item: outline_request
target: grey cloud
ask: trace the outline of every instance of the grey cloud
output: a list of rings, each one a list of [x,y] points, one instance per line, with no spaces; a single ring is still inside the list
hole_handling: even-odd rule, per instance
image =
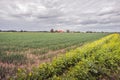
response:
[[[72,29],[76,30],[80,28],[84,28],[85,25],[88,29],[92,27],[92,26],[96,26],[93,28],[98,28],[99,30],[98,26],[107,26],[108,30],[110,25],[114,27],[115,25],[120,23],[120,1],[118,0],[79,0],[40,0],[12,0],[14,1],[6,0],[0,0],[0,21],[4,21],[4,23],[0,23],[0,25],[4,26],[5,25],[9,26],[9,24],[5,22],[9,21],[8,20],[11,22],[10,25],[18,25],[24,24],[23,27],[25,26],[29,26],[25,29],[33,29],[32,25],[33,26],[36,25],[39,27],[34,27],[35,30],[40,29],[50,29],[45,27],[48,26],[48,27],[53,26],[57,26],[58,28],[62,26],[62,28],[67,29]],[[3,27],[0,26],[1,30]],[[11,29],[13,28],[12,26]],[[100,27],[102,28],[104,27]]]
[[[108,15],[115,16],[119,16],[120,14],[120,8],[117,8],[117,10],[115,9],[113,9],[109,11],[99,13],[98,16],[103,16]]]
[[[112,24],[120,23],[120,16],[113,16],[115,17],[111,16],[107,18],[100,18],[99,16],[95,16],[97,17],[93,19],[89,19],[81,21],[80,24],[84,25],[97,24],[109,24],[114,23]],[[106,15],[107,15],[107,14],[106,13]]]
[[[85,25],[95,24],[99,22],[96,20],[83,20],[85,21],[81,21],[80,24]]]

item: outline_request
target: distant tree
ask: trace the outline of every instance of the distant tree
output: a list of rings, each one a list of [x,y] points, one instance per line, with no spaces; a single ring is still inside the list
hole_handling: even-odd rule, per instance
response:
[[[55,30],[55,32],[58,32],[58,30]]]
[[[94,33],[91,31],[86,31],[86,33]]]
[[[22,30],[20,30],[20,32],[25,32]]]
[[[54,31],[54,29],[52,29],[49,31],[53,33]]]
[[[3,31],[1,30],[0,30],[1,33]]]
[[[66,30],[67,33],[71,32],[69,31],[71,30]]]
[[[7,32],[18,32],[15,30],[6,30],[8,31],[4,31]]]

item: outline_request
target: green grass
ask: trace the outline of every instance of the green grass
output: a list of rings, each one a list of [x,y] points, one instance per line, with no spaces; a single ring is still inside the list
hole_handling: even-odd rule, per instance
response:
[[[81,47],[66,53],[66,54],[61,56],[56,59],[53,60],[52,63],[46,63],[39,66],[39,68],[35,68],[29,73],[28,73],[24,70],[19,70],[17,79],[19,79],[24,80],[22,79],[29,80],[104,80],[120,80],[120,44],[120,35],[118,34],[114,34],[107,36],[101,39],[91,43],[89,43]]]
[[[20,54],[13,54],[7,55],[3,53],[4,54],[0,54],[0,61],[4,62],[2,63],[7,62],[9,64],[10,63],[14,63],[15,64],[19,63],[23,64],[26,59],[26,57],[24,55]]]
[[[0,49],[3,51],[18,51],[25,50],[29,48],[35,48],[33,49],[42,48],[46,48],[54,50],[67,47],[68,46],[74,45],[76,44],[83,43],[87,41],[91,41],[102,37],[106,35],[106,33],[91,33],[93,34],[85,33],[29,33],[31,32],[19,33],[20,32],[16,33],[9,33],[5,32],[7,33],[0,33]]]
[[[49,51],[53,51],[62,49],[66,49],[68,50],[72,48],[69,48],[73,46],[77,47],[82,45],[82,44],[90,42],[96,40],[105,36],[109,34],[107,33],[47,33],[31,32],[0,32],[0,62],[4,63],[10,65],[8,64],[13,64],[17,66],[20,65],[24,65],[31,61],[31,63],[34,63],[35,60],[27,59],[29,58],[25,55],[28,54],[37,55],[39,58],[44,59],[48,58],[53,56],[54,55],[43,56],[45,54],[49,52]],[[2,72],[0,73],[6,75],[6,73]],[[1,69],[5,69],[3,66]]]
[[[52,51],[61,49],[69,47],[75,45],[79,46],[80,45],[86,42],[89,42],[100,38],[107,35],[107,33],[91,33],[93,34],[87,33],[42,33],[22,32],[24,33],[16,32],[1,32],[0,35],[0,54],[18,54],[23,53],[20,55],[25,54],[25,51],[30,50],[31,50],[32,55],[33,54],[35,54],[39,55],[44,54],[51,50],[52,50]]]

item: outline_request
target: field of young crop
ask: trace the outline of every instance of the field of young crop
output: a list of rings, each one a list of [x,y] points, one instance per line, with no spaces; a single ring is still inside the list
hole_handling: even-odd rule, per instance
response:
[[[96,40],[105,36],[109,34],[107,33],[47,33],[29,32],[0,32],[0,79],[4,78],[5,77],[10,74],[10,76],[14,74],[18,68],[24,68],[27,70],[31,70],[32,67],[37,66],[42,63],[47,62],[53,61],[52,60],[52,58],[58,56],[58,54],[65,53],[65,52],[80,46],[86,43]],[[60,63],[55,62],[56,60],[53,62],[56,63],[57,63],[56,68],[59,67],[61,72],[60,73],[58,68],[58,72],[55,73],[57,74],[61,74],[63,70],[60,69],[62,69]],[[48,76],[46,75],[47,77],[42,76],[45,78],[48,78],[49,74]],[[45,72],[43,75],[46,73],[48,73],[49,72]],[[68,65],[68,67],[70,66],[72,65]]]
[[[91,43],[86,44],[81,47],[78,48],[74,50],[72,50],[61,56],[60,56],[56,59],[55,59],[50,63],[45,63],[41,65],[37,68],[33,68],[33,70],[32,71],[28,73],[25,69],[18,69],[17,77],[15,78],[22,80],[120,80],[120,34],[112,34]]]

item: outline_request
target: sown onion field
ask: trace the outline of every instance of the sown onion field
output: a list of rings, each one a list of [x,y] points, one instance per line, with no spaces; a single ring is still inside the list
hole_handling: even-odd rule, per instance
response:
[[[33,69],[31,72],[27,73],[25,69],[18,69],[17,77],[16,78],[20,80],[120,80],[120,34],[112,34],[100,39],[95,41],[91,43],[86,44],[81,47],[78,48],[74,50],[72,50],[68,52],[62,56],[60,56],[56,59],[55,59],[50,63],[45,63],[41,65],[37,68],[33,68]]]
[[[71,50],[81,46],[84,44],[88,43],[101,38],[109,34],[107,33],[48,33],[30,32],[1,32],[0,35],[0,79],[4,79],[3,80],[12,76],[14,76],[18,78],[21,78],[19,77],[20,75],[22,79],[19,80],[25,80],[22,78],[25,78],[29,80],[29,78],[33,78],[30,80],[35,80],[39,79],[40,80],[49,79],[60,78],[58,79],[65,78],[63,79],[67,78],[63,76],[65,76],[69,77],[68,73],[69,74],[71,75],[67,70],[71,68],[73,71],[72,66],[76,67],[75,66],[81,59],[82,56],[84,61],[84,57],[82,53],[82,55],[77,54],[78,52],[82,50],[73,50],[72,52]],[[37,66],[42,63],[47,62],[51,62],[54,56],[55,57],[59,55],[57,54],[66,53],[66,51],[71,54],[66,54],[63,56],[55,60],[50,64],[51,63],[44,64],[40,66],[40,69],[35,68],[36,71],[38,72],[34,71],[29,74],[28,72],[32,71],[31,70],[31,68]],[[81,51],[84,51],[84,55],[86,52],[86,58],[88,57],[87,52],[89,55],[89,51],[85,49]],[[96,49],[88,48],[92,52],[98,51]],[[19,72],[21,73],[17,76],[15,76],[16,71],[17,69],[19,74]],[[74,61],[74,59],[71,58],[75,58],[75,59],[75,63],[70,61]],[[22,69],[26,70],[24,71],[20,70]],[[48,67],[52,65],[52,67]],[[62,73],[66,73],[65,75]],[[71,77],[71,79],[75,76]],[[27,72],[29,75],[28,77]],[[73,55],[74,53],[75,55]],[[75,57],[73,56],[77,56]],[[43,68],[44,67],[46,68]],[[43,72],[44,71],[46,72]]]

